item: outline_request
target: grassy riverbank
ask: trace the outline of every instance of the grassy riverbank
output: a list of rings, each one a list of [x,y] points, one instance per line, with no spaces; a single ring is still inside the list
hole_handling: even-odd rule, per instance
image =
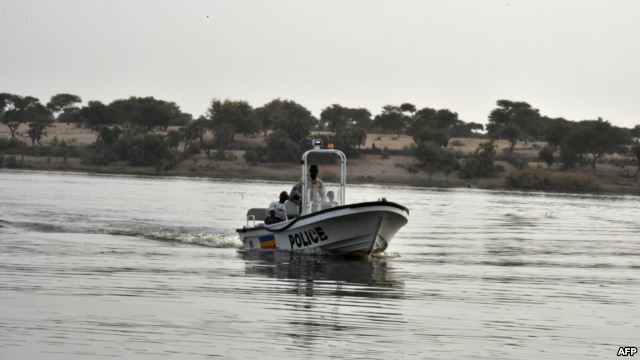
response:
[[[435,173],[430,176],[427,172],[409,173],[406,168],[416,165],[410,156],[391,156],[387,159],[374,155],[367,155],[362,158],[349,160],[348,182],[362,184],[387,184],[429,187],[472,187],[488,189],[509,189],[555,191],[568,192],[613,193],[640,195],[640,185],[637,179],[621,177],[616,173],[617,167],[606,164],[602,165],[598,175],[594,176],[590,174],[590,168],[579,169],[573,172],[547,171],[532,163],[533,169],[527,172],[520,172],[512,168],[495,177],[466,180],[452,175],[448,179],[441,173]],[[209,160],[204,154],[181,162],[174,168],[166,171],[159,170],[154,167],[144,167],[130,166],[124,163],[117,163],[105,166],[83,165],[79,158],[68,158],[66,163],[62,157],[49,157],[17,156],[14,168],[44,171],[67,171],[108,174],[126,174],[130,175],[203,177],[233,179],[286,181],[295,182],[299,177],[300,167],[294,164],[277,163],[248,166],[240,156],[240,152],[232,152],[238,154],[236,159],[225,161]],[[323,166],[321,175],[324,180],[330,182],[337,182],[339,170],[336,166]],[[513,186],[514,178],[518,178],[520,182]],[[8,156],[5,156],[5,169]]]
[[[449,175],[422,166],[407,150],[413,142],[412,137],[381,134],[370,134],[363,148],[389,149],[385,154],[366,154],[348,160],[348,183],[392,184],[414,186],[453,187],[472,187],[492,189],[507,189],[579,192],[594,192],[640,194],[640,180],[634,176],[637,167],[627,160],[613,157],[602,159],[597,166],[597,173],[592,175],[592,168],[586,165],[562,172],[556,164],[549,169],[537,159],[539,149],[545,144],[519,142],[514,149],[513,155],[527,171],[523,172],[516,167],[512,158],[500,156],[509,145],[507,141],[496,141],[498,157],[495,165],[502,170],[490,178],[460,179],[455,172]],[[132,166],[122,161],[100,166],[84,164],[82,160],[83,149],[95,141],[95,135],[87,130],[58,123],[50,130],[48,141],[73,143],[77,150],[73,156],[35,156],[4,151],[0,167],[52,171],[67,171],[154,176],[190,176],[262,180],[297,181],[300,173],[299,165],[292,163],[262,163],[252,166],[244,160],[244,150],[227,150],[225,160],[216,159],[213,152],[197,154],[178,161],[172,169],[164,170],[151,166]],[[453,138],[448,147],[462,156],[473,153],[479,144],[488,140],[476,138]],[[339,169],[336,165],[322,165],[320,177],[332,183],[338,179]],[[238,135],[237,142],[240,146],[248,147],[264,142],[264,136],[243,137]],[[3,132],[0,128],[0,138]]]

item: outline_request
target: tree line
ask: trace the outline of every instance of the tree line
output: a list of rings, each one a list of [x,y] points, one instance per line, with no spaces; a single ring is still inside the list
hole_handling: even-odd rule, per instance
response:
[[[589,164],[595,174],[597,162],[605,155],[615,153],[637,157],[640,165],[640,124],[632,128],[617,127],[599,117],[595,119],[578,121],[572,121],[562,118],[553,118],[541,115],[539,110],[534,108],[529,103],[505,100],[499,100],[495,109],[489,115],[487,129],[487,137],[494,139],[504,139],[510,142],[511,153],[517,141],[545,141],[548,145],[540,151],[539,157],[550,165],[555,161],[554,153],[559,153],[559,159],[563,169],[573,168],[578,164]]]
[[[401,134],[422,131],[427,124],[425,120],[431,109],[417,110],[412,104],[390,105],[384,107],[379,115],[373,116],[367,109],[346,107],[334,104],[323,109],[319,118],[314,117],[309,110],[295,101],[277,98],[259,107],[252,107],[247,101],[213,99],[205,115],[194,119],[192,115],[182,112],[176,103],[145,97],[134,97],[116,100],[108,104],[93,100],[81,107],[81,97],[71,94],[56,94],[44,105],[37,98],[6,93],[1,93],[0,98],[0,121],[9,128],[12,140],[16,141],[16,133],[21,124],[29,123],[29,136],[33,145],[41,145],[41,140],[48,135],[46,130],[54,121],[86,127],[96,134],[97,140],[93,149],[96,156],[91,162],[104,163],[119,159],[131,160],[133,151],[125,151],[129,143],[143,142],[141,147],[158,148],[149,143],[165,143],[169,149],[177,149],[179,144],[183,145],[182,152],[197,152],[204,144],[204,134],[210,130],[214,135],[214,146],[223,149],[234,146],[236,134],[250,135],[260,133],[268,134],[264,148],[255,148],[249,155],[250,161],[295,161],[302,149],[308,147],[308,138],[312,130],[325,130],[331,133],[324,138],[352,155],[357,156],[357,149],[365,144],[367,132],[377,132]],[[452,135],[471,136],[474,129],[482,129],[482,125],[465,123],[457,118],[457,114],[447,111],[436,112],[438,121],[453,125]],[[180,126],[179,130],[170,131],[165,135],[154,134],[155,130],[166,130],[168,126]],[[440,134],[442,143],[448,135]],[[414,122],[413,112],[420,121]],[[131,161],[136,164],[150,161]]]
[[[318,119],[302,105],[292,100],[278,98],[256,108],[244,100],[213,99],[205,114],[196,118],[182,111],[176,103],[148,97],[134,97],[119,99],[107,104],[97,101],[90,101],[83,105],[80,96],[63,93],[55,95],[44,105],[35,97],[1,93],[0,98],[0,121],[9,128],[12,143],[17,143],[16,134],[21,124],[29,124],[28,136],[32,146],[41,146],[42,139],[47,136],[47,128],[56,121],[88,128],[96,134],[97,141],[90,147],[85,160],[89,163],[102,165],[122,159],[133,165],[152,165],[169,167],[181,158],[200,152],[204,147],[212,147],[222,151],[236,146],[236,134],[249,135],[263,133],[266,137],[265,143],[246,150],[245,158],[251,164],[262,162],[297,161],[303,149],[308,148],[311,131],[326,131],[324,138],[352,156],[358,156],[365,144],[368,133],[406,134],[413,138],[415,145],[409,150],[421,163],[427,171],[439,170],[447,175],[458,170],[461,177],[491,176],[496,172],[492,161],[497,157],[491,141],[467,157],[450,149],[449,144],[452,137],[479,137],[491,140],[502,139],[509,141],[511,154],[518,141],[545,141],[548,145],[540,151],[539,157],[549,164],[559,161],[565,169],[587,162],[595,172],[597,162],[607,153],[622,153],[634,156],[640,161],[640,125],[631,129],[614,126],[602,119],[575,121],[545,116],[526,102],[499,99],[488,117],[488,125],[460,120],[457,113],[448,109],[419,108],[410,103],[383,106],[379,114],[373,116],[369,110],[335,104],[323,108]],[[204,137],[208,130],[214,134],[214,143],[205,144]],[[166,131],[169,126],[178,126],[177,130]],[[506,154],[507,160],[518,161]]]

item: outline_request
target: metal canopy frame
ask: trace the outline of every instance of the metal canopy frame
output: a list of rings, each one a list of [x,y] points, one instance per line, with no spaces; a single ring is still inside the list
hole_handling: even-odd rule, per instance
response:
[[[322,149],[318,146],[314,146],[314,148],[307,151],[302,155],[301,162],[302,184],[301,211],[300,217],[311,213],[311,205],[308,196],[308,167],[307,158],[309,154],[313,153],[330,154],[334,154],[338,156],[341,162],[340,193],[341,205],[345,205],[346,175],[346,170],[347,160],[346,156],[342,151],[333,149]]]

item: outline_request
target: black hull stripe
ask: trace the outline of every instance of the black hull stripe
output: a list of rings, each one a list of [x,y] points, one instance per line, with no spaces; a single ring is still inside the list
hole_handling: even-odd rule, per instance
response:
[[[243,233],[262,230],[266,230],[270,231],[274,233],[285,231],[295,224],[299,220],[311,218],[315,216],[327,213],[344,209],[352,209],[373,206],[379,206],[381,205],[394,207],[404,211],[409,215],[409,209],[399,204],[393,202],[379,201],[374,201],[372,202],[366,202],[350,204],[326,209],[296,218],[284,227],[276,229],[272,229],[264,226],[260,226],[249,228],[244,228],[235,230],[239,233]]]

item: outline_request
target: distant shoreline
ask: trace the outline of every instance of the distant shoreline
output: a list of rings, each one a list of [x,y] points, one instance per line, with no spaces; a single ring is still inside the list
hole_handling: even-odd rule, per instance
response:
[[[142,167],[123,165],[115,165],[101,166],[77,164],[50,164],[27,162],[25,166],[12,168],[0,167],[0,171],[5,170],[31,171],[72,172],[95,174],[132,175],[155,177],[195,177],[221,179],[256,180],[294,182],[299,180],[299,165],[280,166],[281,173],[277,173],[272,170],[266,170],[259,168],[241,169],[193,170],[177,169],[157,171],[154,167]],[[445,182],[437,180],[426,181],[421,178],[400,180],[403,176],[392,179],[381,178],[375,181],[359,176],[348,175],[348,183],[352,184],[393,185],[423,187],[467,187],[464,180],[451,177],[448,186]],[[333,175],[325,179],[325,181],[334,182]],[[30,161],[35,157],[24,157]]]
[[[521,172],[513,164],[496,158],[495,164],[505,170],[492,178],[460,179],[454,171],[447,179],[443,172],[436,170],[430,171],[405,150],[415,142],[409,135],[369,134],[363,149],[389,149],[387,155],[366,153],[348,159],[348,183],[443,188],[471,188],[528,191],[543,191],[551,193],[603,193],[640,195],[640,178],[632,178],[638,167],[611,155],[597,164],[597,175],[592,175],[592,168],[587,165],[568,170],[559,170],[559,165],[555,163],[549,173],[563,181],[553,190],[536,188],[537,184],[522,182],[522,187],[509,187],[506,183],[507,177]],[[66,141],[73,144],[79,151],[65,160],[59,156],[15,154],[4,150],[4,163],[0,166],[45,171],[69,171],[87,173],[150,176],[172,176],[296,182],[300,175],[300,166],[295,163],[260,163],[251,167],[244,158],[245,150],[265,141],[264,134],[249,136],[237,135],[236,140],[238,147],[234,150],[225,150],[226,160],[216,160],[213,151],[204,151],[179,160],[171,169],[158,171],[154,166],[132,166],[124,161],[113,162],[108,165],[88,165],[82,163],[82,157],[88,146],[96,141],[96,135],[87,129],[56,122],[49,130],[48,141]],[[526,159],[525,169],[544,172],[548,165],[537,162],[539,149],[546,143],[519,141],[512,151],[520,159]],[[478,138],[452,138],[448,148],[461,154],[473,154],[479,145],[489,140]],[[338,179],[336,166],[322,165],[320,177],[326,181],[334,182]],[[597,184],[599,191],[588,191],[581,183],[573,184],[572,178]],[[496,151],[501,155],[510,146],[507,140],[496,140]],[[7,137],[6,128],[0,125],[0,136]],[[8,157],[15,157],[12,166],[8,164]],[[24,126],[20,130],[23,135],[28,129]],[[24,149],[35,149],[31,146]],[[211,140],[209,132],[207,140]]]
[[[51,159],[51,163],[42,162],[42,157],[25,157],[25,163],[23,167],[10,168],[4,167],[0,171],[17,171],[72,172],[90,174],[121,175],[155,177],[175,177],[229,180],[235,179],[240,180],[277,181],[293,183],[298,180],[299,165],[290,164],[279,164],[277,172],[270,168],[257,167],[246,169],[200,169],[194,170],[176,169],[165,171],[158,171],[152,167],[137,167],[125,165],[94,166],[77,163],[62,164],[62,159]],[[347,180],[349,184],[382,185],[407,186],[425,188],[446,188],[450,189],[463,188],[473,188],[487,190],[495,190],[521,192],[565,193],[572,194],[631,195],[640,196],[640,187],[621,186],[616,184],[602,183],[602,191],[555,191],[532,189],[509,188],[505,183],[505,176],[478,179],[466,180],[451,176],[448,182],[436,177],[430,181],[420,177],[413,177],[400,173],[403,175],[385,178],[381,177],[364,178],[360,176],[349,175]],[[325,181],[332,182],[336,180],[328,176]],[[41,161],[34,162],[34,158]]]

